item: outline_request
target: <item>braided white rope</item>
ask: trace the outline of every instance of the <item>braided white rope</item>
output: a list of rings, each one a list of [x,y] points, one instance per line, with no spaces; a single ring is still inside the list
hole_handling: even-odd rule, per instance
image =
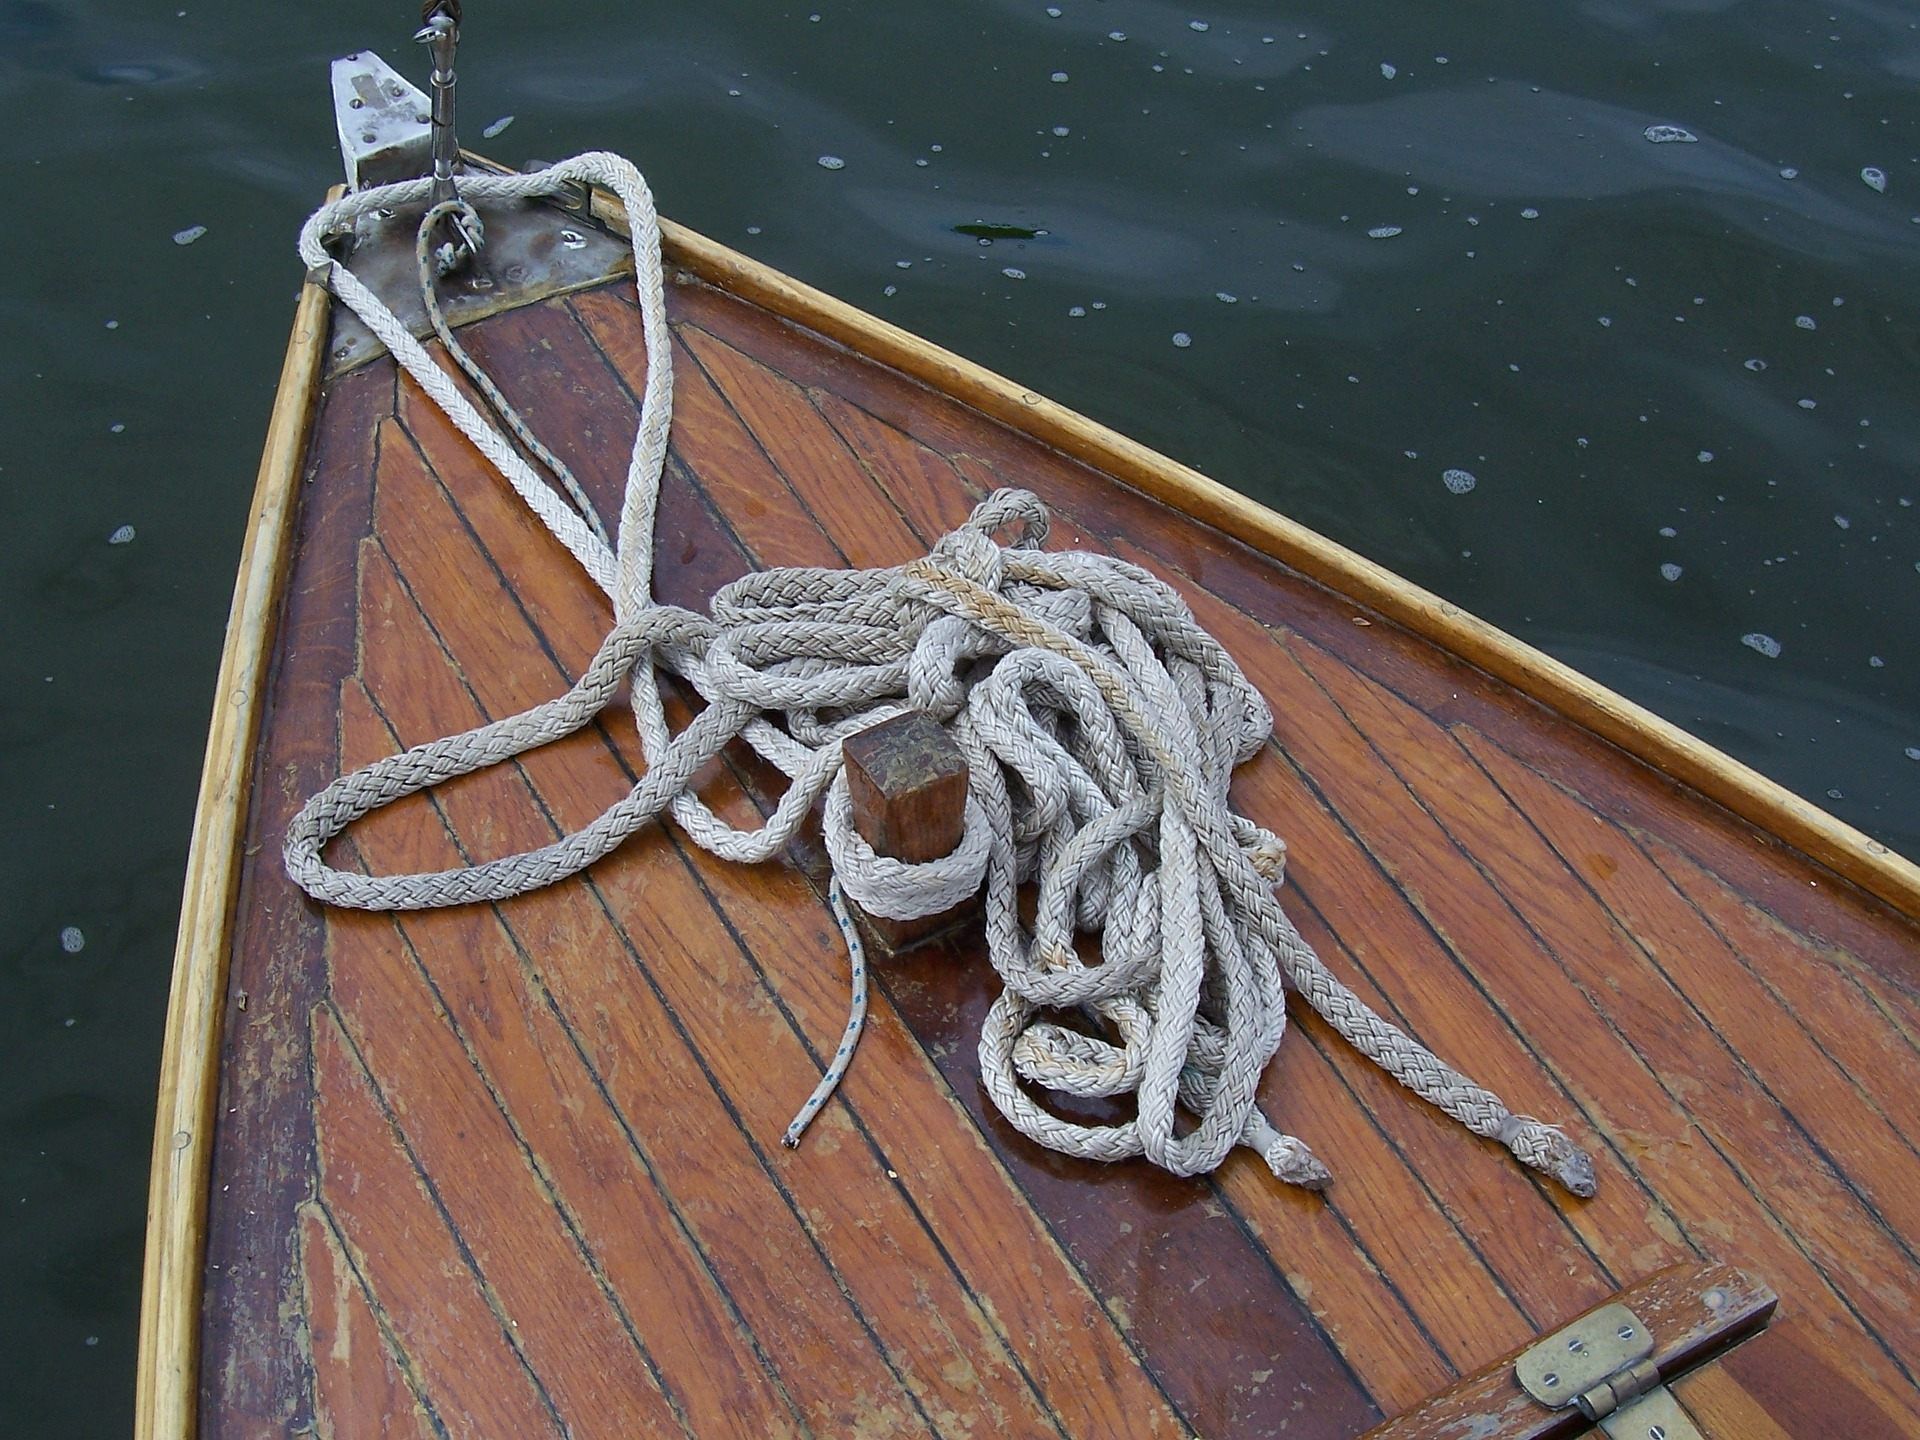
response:
[[[471,202],[549,193],[571,179],[607,186],[627,205],[649,366],[615,546],[610,549],[493,428],[374,295],[321,248],[321,236],[364,212],[427,200],[430,181],[385,187],[324,206],[303,229],[300,250],[613,598],[615,624],[573,689],[522,714],[417,747],[335,781],[310,800],[287,831],[288,874],[319,900],[366,909],[403,909],[502,899],[577,874],[664,810],[715,855],[750,863],[779,854],[824,792],[834,911],[848,942],[854,1002],[842,1042],[784,1138],[792,1145],[844,1074],[865,1019],[866,962],[840,894],[896,920],[947,910],[985,883],[988,953],[1005,987],[986,1018],[979,1049],[984,1087],[1021,1132],[1061,1152],[1109,1161],[1140,1155],[1179,1175],[1213,1170],[1236,1144],[1252,1147],[1281,1179],[1318,1188],[1331,1178],[1303,1143],[1274,1129],[1255,1108],[1257,1082],[1284,1035],[1289,985],[1351,1042],[1420,1096],[1581,1195],[1593,1193],[1592,1163],[1554,1127],[1518,1115],[1371,1010],[1325,968],[1276,901],[1285,845],[1229,807],[1230,772],[1270,740],[1268,705],[1172,588],[1141,568],[1104,555],[1045,552],[1046,508],[1026,491],[997,491],[923,559],[892,569],[846,572],[793,568],[753,573],[721,589],[707,617],[651,601],[651,559],[671,386],[656,213],[643,180],[624,159],[591,153],[530,176],[470,176],[463,191]],[[592,722],[627,681],[647,769],[635,787],[590,825],[538,850],[435,874],[380,876],[337,870],[320,859],[328,841],[376,807],[551,742]],[[877,857],[851,827],[841,740],[910,706],[949,725],[971,769],[966,835],[955,854],[924,866]],[[758,831],[728,827],[690,792],[691,778],[737,736],[789,776],[787,792]],[[1068,1121],[1041,1104],[1035,1089],[1086,1098],[1135,1097],[1130,1117],[1099,1124]],[[708,704],[678,736],[669,733],[657,679],[659,669],[687,678]],[[1020,921],[1018,888],[1037,881],[1034,923]]]

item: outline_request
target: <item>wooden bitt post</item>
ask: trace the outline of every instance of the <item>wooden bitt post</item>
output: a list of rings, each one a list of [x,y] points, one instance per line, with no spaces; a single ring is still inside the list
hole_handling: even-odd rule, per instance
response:
[[[910,863],[923,863],[950,854],[964,835],[969,773],[965,759],[949,733],[923,712],[913,711],[875,725],[845,740],[843,749],[854,827],[878,854]],[[887,951],[896,953],[924,943],[950,930],[972,913],[976,902],[971,899],[944,912],[902,921],[871,915],[854,907],[867,932]]]

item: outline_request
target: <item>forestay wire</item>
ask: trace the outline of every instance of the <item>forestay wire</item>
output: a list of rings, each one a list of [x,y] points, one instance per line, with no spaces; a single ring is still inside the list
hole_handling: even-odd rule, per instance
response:
[[[1273,1128],[1255,1106],[1259,1078],[1285,1033],[1288,987],[1404,1086],[1582,1197],[1594,1192],[1592,1161],[1556,1128],[1511,1110],[1364,1004],[1321,963],[1276,900],[1286,847],[1229,805],[1231,771],[1270,740],[1269,706],[1172,588],[1142,568],[1105,555],[1043,550],[1049,514],[1027,491],[998,490],[918,561],[864,572],[791,567],[750,574],[720,589],[705,616],[651,598],[654,530],[672,403],[658,220],[646,183],[625,159],[593,152],[531,174],[466,177],[468,203],[550,195],[571,182],[603,186],[621,199],[630,224],[648,371],[614,544],[589,507],[563,501],[350,268],[328,257],[323,238],[371,211],[428,201],[430,178],[355,193],[322,207],[301,231],[301,258],[366,324],[612,599],[614,624],[574,688],[522,714],[409,749],[335,781],[306,803],[285,837],[288,874],[314,897],[339,906],[400,910],[502,900],[579,873],[663,812],[715,856],[748,864],[779,856],[823,795],[833,908],[849,948],[854,997],[846,1034],[785,1138],[794,1144],[850,1061],[865,1016],[865,957],[845,899],[892,919],[940,912],[984,886],[987,951],[1004,987],[984,1022],[978,1051],[984,1086],[999,1111],[1025,1135],[1059,1152],[1107,1161],[1140,1155],[1180,1176],[1214,1170],[1236,1144],[1253,1148],[1283,1181],[1319,1188],[1331,1177],[1302,1142]],[[537,850],[433,874],[374,875],[332,868],[321,857],[327,842],[376,808],[575,733],[626,688],[647,767],[634,788],[589,825]],[[965,838],[952,856],[920,866],[876,856],[850,824],[841,741],[913,707],[948,725],[971,769]],[[789,777],[788,788],[760,829],[732,828],[694,795],[693,776],[738,737]],[[1132,1098],[1131,1117],[1108,1124],[1070,1121],[1041,1101],[1045,1095]],[[706,705],[676,736],[665,721],[659,672],[691,683]],[[1019,916],[1019,886],[1037,885],[1031,928]]]

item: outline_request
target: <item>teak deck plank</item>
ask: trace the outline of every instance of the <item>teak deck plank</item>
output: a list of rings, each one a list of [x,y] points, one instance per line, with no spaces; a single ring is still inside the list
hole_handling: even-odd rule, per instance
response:
[[[292,891],[277,862],[286,818],[337,769],[526,707],[570,683],[611,623],[607,602],[446,420],[383,359],[327,386],[255,785],[237,936],[214,1192],[202,1386],[205,1433],[621,1434],[1355,1435],[1676,1258],[1741,1263],[1784,1296],[1772,1330],[1679,1388],[1710,1436],[1920,1435],[1920,1318],[1914,1313],[1920,1153],[1905,1123],[1920,1066],[1920,948],[1912,923],[1503,685],[1280,565],[925,387],[698,283],[672,286],[677,408],[657,541],[661,598],[694,608],[752,566],[892,564],[919,555],[995,484],[1032,487],[1055,509],[1054,544],[1109,550],[1169,578],[1275,704],[1276,742],[1236,775],[1235,801],[1293,845],[1282,903],[1360,997],[1495,1089],[1595,1146],[1601,1193],[1576,1203],[1405,1093],[1303,1010],[1261,1092],[1270,1113],[1336,1168],[1326,1198],[1283,1189],[1247,1154],[1201,1181],[1066,1160],[1025,1142],[985,1102],[973,1049],[994,985],[977,931],[881,966],[860,1061],[797,1152],[773,1143],[843,1023],[845,954],[824,902],[819,842],[803,834],[786,863],[735,868],[655,824],[580,879],[502,904],[388,918],[319,910]],[[628,281],[473,326],[466,342],[614,521],[646,366]],[[367,820],[335,853],[382,871],[449,865],[545,843],[617,799],[644,765],[619,708],[575,737]],[[697,778],[700,794],[729,824],[757,826],[781,782],[739,746]]]
[[[763,1267],[775,1263],[751,1243],[754,1232],[788,1236],[784,1247],[798,1255],[815,1248],[829,1267],[820,1275],[790,1274],[765,1299],[803,1315],[809,1294],[836,1304],[844,1291],[861,1313],[874,1307],[903,1319],[886,1352],[932,1411],[966,1406],[1018,1416],[1036,1404],[1019,1375],[972,1321],[955,1324],[970,1308],[963,1292],[952,1288],[921,1229],[890,1189],[828,1188],[812,1208],[801,1208],[775,1168],[783,1164],[752,1138],[777,1136],[787,1116],[774,1114],[810,1087],[816,1071],[736,958],[737,948],[676,856],[661,856],[656,833],[654,862],[637,871],[610,864],[595,871],[595,885],[621,920],[627,954],[574,956],[560,935],[538,951],[572,960],[550,982],[566,991],[575,1015],[615,1012],[635,1004],[617,992],[632,988],[624,973],[644,954],[655,1003],[640,1002],[639,1023],[652,1034],[633,1034],[612,1056],[686,1054],[684,1089],[717,1086],[722,1109],[686,1131],[687,1164],[699,1165],[699,1136],[736,1150],[721,1165],[708,1155],[711,1192],[698,1211],[703,1225],[729,1229],[762,1214],[732,1240]],[[496,578],[489,587],[496,624],[512,624],[513,664],[480,666],[461,662],[494,654],[491,624],[480,623],[453,573],[443,573],[429,588],[449,601],[429,618],[488,714],[509,714],[548,692],[560,679]],[[631,783],[604,745],[582,745],[564,762],[556,750],[528,756],[519,766],[561,826],[581,825]],[[838,1266],[835,1253],[877,1247],[895,1252],[899,1266]],[[630,1117],[635,1125],[656,1125],[663,1106],[676,1114],[693,1103],[684,1093],[677,1098],[654,1096]],[[513,823],[524,810],[495,809],[494,820],[520,847],[554,838]],[[421,576],[446,561],[439,548],[424,543],[405,558]],[[402,508],[439,515],[445,503],[430,495],[412,495]],[[552,539],[536,527],[523,535],[551,565]],[[831,1350],[811,1362],[825,1384],[837,1367]],[[469,515],[487,524],[494,511],[481,503]],[[513,510],[500,506],[499,516],[522,528]],[[555,902],[536,894],[515,908]],[[910,1275],[921,1293],[899,1289]]]
[[[379,1414],[400,1433],[422,1440],[435,1440],[433,1425],[400,1369],[397,1355],[379,1322],[323,1206],[309,1201],[299,1209],[299,1249],[305,1306],[314,1372],[313,1421],[315,1432],[326,1440],[344,1439],[360,1415]]]

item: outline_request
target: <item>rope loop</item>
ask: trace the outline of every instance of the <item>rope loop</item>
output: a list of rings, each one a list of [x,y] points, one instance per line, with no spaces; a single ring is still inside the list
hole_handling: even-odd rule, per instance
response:
[[[1405,1086],[1578,1194],[1593,1193],[1592,1163],[1557,1130],[1508,1108],[1365,1005],[1323,965],[1278,904],[1285,843],[1230,806],[1232,770],[1272,741],[1269,705],[1171,586],[1144,568],[1105,554],[1047,551],[1048,507],[1027,490],[998,489],[917,561],[859,572],[786,567],[748,575],[722,588],[704,616],[651,599],[654,532],[671,405],[671,362],[653,198],[627,161],[595,152],[527,176],[471,176],[462,203],[523,199],[578,181],[613,189],[630,218],[648,373],[614,542],[572,479],[459,347],[434,302],[428,239],[446,205],[428,211],[417,242],[428,313],[443,344],[548,473],[545,481],[343,262],[331,265],[330,283],[611,598],[615,624],[568,693],[519,714],[407,750],[333,782],[306,803],[285,837],[287,873],[314,897],[338,905],[394,910],[499,900],[564,879],[607,855],[647,822],[668,813],[692,840],[723,858],[749,864],[782,854],[824,795],[823,831],[834,869],[829,901],[847,941],[853,998],[846,1032],[784,1139],[791,1145],[832,1094],[865,1024],[866,958],[845,900],[895,920],[942,912],[983,888],[987,953],[1002,985],[978,1042],[983,1087],[1017,1129],[1052,1150],[1103,1161],[1140,1156],[1180,1176],[1208,1172],[1243,1145],[1285,1182],[1320,1189],[1331,1177],[1303,1142],[1274,1128],[1257,1107],[1263,1072],[1285,1034],[1289,988]],[[328,866],[322,851],[350,825],[384,805],[578,732],[626,690],[646,765],[630,790],[587,827],[530,852],[427,875],[377,876]],[[965,837],[953,855],[919,866],[877,856],[852,827],[840,746],[847,737],[915,706],[949,727],[970,768]],[[739,739],[788,776],[788,788],[757,830],[726,825],[693,792],[694,777]],[[425,203],[430,180],[364,191],[321,208],[302,229],[301,252],[311,271],[327,263],[322,237],[374,209]],[[678,735],[667,727],[659,680],[678,676],[707,702]],[[1100,1101],[1104,1118],[1066,1119],[1045,1097]],[[1031,921],[1018,901],[1032,887]]]

